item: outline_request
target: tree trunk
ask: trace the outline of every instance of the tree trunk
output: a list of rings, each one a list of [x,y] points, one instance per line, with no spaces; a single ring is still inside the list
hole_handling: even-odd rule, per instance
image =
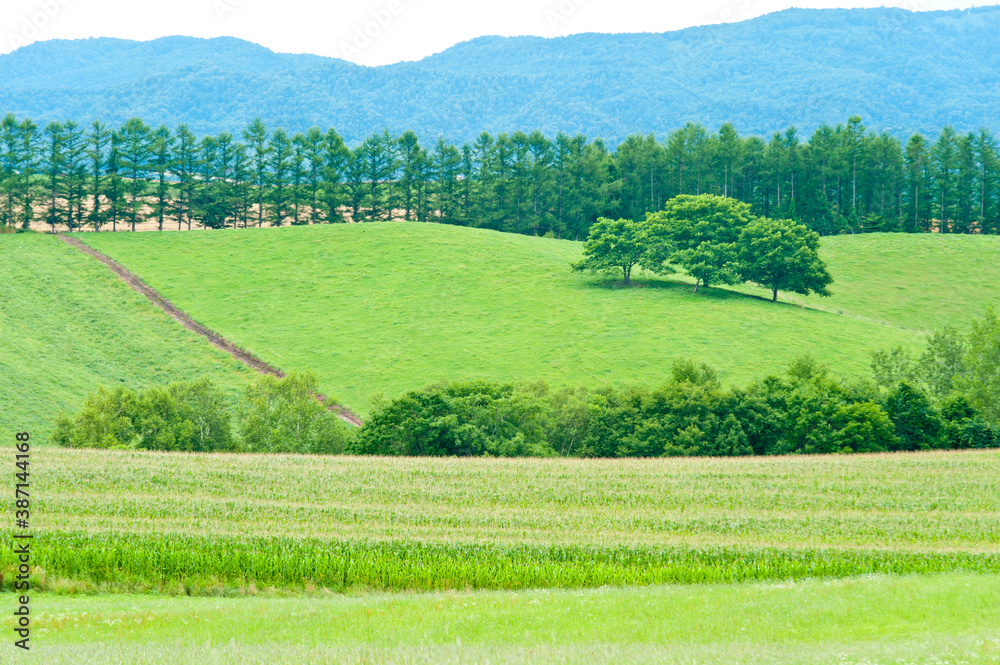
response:
[[[777,302],[778,294],[778,289],[774,288],[776,289],[773,289],[773,293],[772,302]]]

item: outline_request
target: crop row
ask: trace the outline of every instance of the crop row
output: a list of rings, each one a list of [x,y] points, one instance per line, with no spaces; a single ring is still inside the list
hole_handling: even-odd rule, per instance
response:
[[[709,547],[705,548],[657,548],[475,544],[436,544],[407,541],[388,542],[334,541],[280,537],[241,538],[189,536],[185,535],[49,532],[36,535],[33,552],[36,586],[58,590],[60,581],[82,582],[101,589],[202,593],[233,593],[253,587],[295,589],[323,587],[333,590],[408,590],[566,588],[660,584],[723,583],[879,574],[929,573],[955,571],[1000,572],[1000,553],[926,552],[899,550],[866,550]],[[14,563],[9,535],[4,535],[0,567],[5,573],[4,590],[10,590]]]

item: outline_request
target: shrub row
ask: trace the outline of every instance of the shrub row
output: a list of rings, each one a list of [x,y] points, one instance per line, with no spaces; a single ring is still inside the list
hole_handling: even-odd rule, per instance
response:
[[[649,457],[658,456],[725,456],[900,451],[1000,447],[1000,427],[981,418],[964,397],[954,397],[938,409],[920,388],[903,382],[886,391],[869,382],[847,384],[832,378],[809,360],[797,361],[786,378],[771,376],[746,388],[721,389],[712,369],[683,360],[674,365],[671,382],[654,389],[639,387],[553,390],[541,382],[528,384],[485,382],[447,383],[412,392],[377,407],[351,448],[355,453],[380,455]]]
[[[291,374],[283,379],[265,376],[250,384],[235,405],[207,379],[153,388],[138,392],[125,387],[103,388],[88,396],[79,414],[58,418],[52,437],[53,442],[63,446],[114,449],[119,448],[172,451],[213,452],[277,452],[335,454],[345,451],[348,438],[348,428],[316,398],[316,378],[310,375]]]

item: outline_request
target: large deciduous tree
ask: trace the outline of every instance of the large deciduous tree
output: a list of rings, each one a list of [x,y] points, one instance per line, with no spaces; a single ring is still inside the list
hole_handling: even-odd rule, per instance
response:
[[[661,246],[662,238],[649,234],[649,224],[626,219],[611,219],[601,218],[593,226],[583,249],[584,259],[571,265],[575,271],[621,273],[626,286],[631,285],[631,275],[634,267],[639,266],[654,272],[671,272],[670,268],[663,260],[667,253]]]
[[[809,295],[812,291],[822,296],[831,295],[827,288],[833,281],[824,263],[818,255],[819,235],[807,227],[788,220],[776,220],[761,218],[750,222],[743,230],[738,240],[738,270],[745,280],[754,282],[771,290],[773,295],[772,302],[776,302],[779,290]]]
[[[700,285],[731,284],[741,281],[737,267],[736,244],[741,232],[753,218],[749,204],[715,195],[681,195],[668,201],[661,212],[649,214],[646,219],[652,226],[651,232],[665,236],[675,248],[670,260],[683,267],[696,280],[695,293]]]

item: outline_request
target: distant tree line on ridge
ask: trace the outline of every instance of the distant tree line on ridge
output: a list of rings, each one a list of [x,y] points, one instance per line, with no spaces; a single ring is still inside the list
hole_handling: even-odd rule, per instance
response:
[[[888,134],[869,131],[857,115],[837,126],[823,125],[804,142],[793,127],[766,140],[756,136],[741,137],[730,123],[714,132],[691,122],[659,139],[633,134],[612,151],[600,139],[538,132],[482,133],[475,141],[458,146],[442,138],[424,148],[414,132],[374,134],[352,149],[334,129],[290,134],[255,121],[239,134],[198,137],[184,125],[151,127],[136,117],[115,129],[96,122],[86,128],[71,120],[43,126],[9,114],[0,121],[0,226],[24,228],[39,222],[76,229],[127,226],[152,221],[160,228],[202,226],[212,228],[403,219],[481,227],[520,233],[582,240],[599,217],[642,220],[678,195],[713,194],[747,203],[755,216],[793,220],[821,234],[883,231],[1000,233],[1000,164],[996,138],[987,130],[962,135],[947,126],[933,139],[915,133],[904,142]]]
[[[234,410],[207,380],[135,392],[121,387],[92,394],[77,415],[60,417],[52,441],[65,446],[162,450],[427,456],[565,456],[590,457],[727,456],[904,451],[1000,447],[1000,320],[992,308],[965,333],[948,328],[931,336],[921,357],[914,359],[899,348],[872,354],[873,379],[850,381],[833,377],[825,367],[806,355],[792,362],[784,376],[768,376],[746,387],[723,388],[713,368],[687,360],[676,360],[661,387],[551,388],[544,383],[507,383],[491,381],[444,383],[412,391],[390,400],[378,400],[362,429],[350,430],[315,399],[316,378],[295,374],[281,380],[266,376],[249,385]]]

